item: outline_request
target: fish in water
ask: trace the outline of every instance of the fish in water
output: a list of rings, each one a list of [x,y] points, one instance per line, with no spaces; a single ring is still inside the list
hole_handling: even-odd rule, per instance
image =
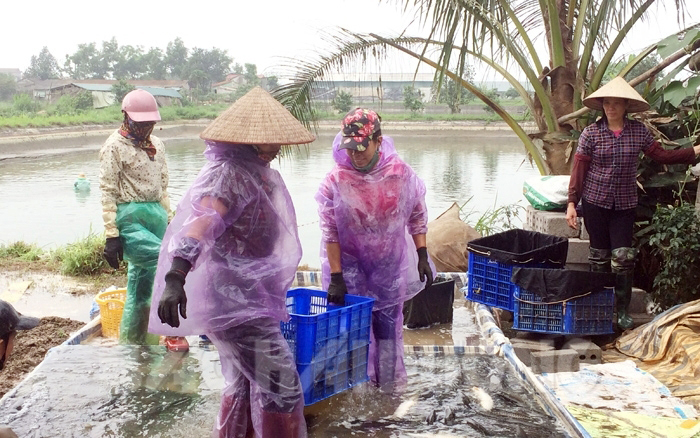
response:
[[[475,421],[466,420],[466,424],[479,433],[483,436],[492,436],[492,434],[483,426],[477,422]]]
[[[502,391],[498,391],[495,395],[502,400],[508,404],[518,406],[516,405],[527,406],[527,403],[520,397],[514,394],[509,394]]]
[[[446,407],[445,409],[444,420],[444,424],[447,425],[453,425],[455,421],[456,417],[455,413],[450,407]]]
[[[469,396],[462,392],[461,393],[461,398],[464,405],[467,409],[468,410],[473,410],[472,404],[470,399]]]
[[[472,388],[472,392],[482,408],[487,411],[493,410],[494,405],[492,397],[481,388],[474,386]]]
[[[437,417],[437,412],[434,408],[427,416],[426,419],[426,423],[429,425],[431,425],[436,421]]]
[[[392,417],[397,418],[403,418],[408,412],[416,403],[416,398],[412,398],[402,402],[397,408],[392,416]]]
[[[419,398],[422,400],[424,400],[429,399],[434,397],[434,392],[431,390],[427,390],[420,394]]]
[[[523,428],[517,425],[516,426],[514,438],[528,438],[529,436],[524,430]]]
[[[405,435],[406,436],[410,438],[455,438],[462,435],[445,434],[439,433],[409,433]],[[401,436],[404,436],[403,433]]]

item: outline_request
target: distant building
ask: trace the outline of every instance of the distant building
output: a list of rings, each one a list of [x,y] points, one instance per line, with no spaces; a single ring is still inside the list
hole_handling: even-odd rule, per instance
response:
[[[22,78],[22,74],[19,68],[0,68],[0,74],[6,74],[12,76],[18,81]]]
[[[434,83],[434,73],[393,73],[382,74],[374,73],[356,73],[352,74],[339,74],[331,75],[331,80],[317,82],[314,98],[320,100],[332,100],[338,92],[343,91],[352,95],[356,103],[374,102],[375,100],[402,101],[404,87],[411,86],[421,91],[425,102],[429,102],[432,98]],[[474,84],[478,87],[487,90],[495,89],[500,95],[513,87],[508,81],[485,81]],[[530,89],[529,84],[525,83],[526,89]]]
[[[36,78],[25,78],[17,82],[17,92],[30,94],[34,99],[51,101],[56,99],[65,93],[65,88],[71,86],[72,79],[50,79],[44,80]]]
[[[431,99],[434,75],[430,73],[420,73],[416,75],[412,73],[389,73],[385,74],[367,73],[359,73],[355,74],[342,74],[332,75],[332,80],[318,82],[316,99],[332,99],[338,92],[343,91],[352,95],[354,100],[359,103],[364,102],[370,102],[375,99],[388,100],[401,100],[404,87],[412,86],[423,93],[423,100],[427,102]]]
[[[37,79],[24,79],[18,82],[18,91],[30,94],[36,99],[52,102],[64,95],[73,95],[85,90],[92,92],[94,108],[103,108],[114,103],[115,97],[111,87],[119,81],[115,80],[94,79],[86,80],[60,79],[41,80]],[[143,89],[153,94],[160,106],[168,106],[180,103],[182,96],[179,91],[189,88],[187,81],[171,80],[127,80],[127,83],[139,89]]]
[[[223,81],[216,83],[212,85],[212,92],[216,94],[229,94],[233,93],[241,86],[246,84],[246,80],[243,74],[233,73],[229,73]],[[260,74],[257,77],[262,88],[269,91],[268,78]]]
[[[212,91],[216,94],[230,94],[235,92],[240,86],[245,84],[245,79],[243,74],[232,73],[227,75],[225,80],[219,82],[212,85]]]

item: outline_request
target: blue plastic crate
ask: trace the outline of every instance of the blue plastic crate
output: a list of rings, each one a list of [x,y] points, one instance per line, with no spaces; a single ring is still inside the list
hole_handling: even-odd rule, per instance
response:
[[[477,254],[469,252],[468,259],[468,276],[467,299],[493,307],[514,311],[515,307],[514,298],[515,284],[511,282],[512,271],[516,267],[551,268],[560,268],[561,265],[550,263],[522,263],[515,265],[498,262]]]
[[[515,295],[515,307],[513,325],[513,329],[517,330],[546,333],[587,335],[609,334],[614,332],[614,306],[615,300],[614,289],[608,288],[592,292],[588,295],[578,298],[574,298],[561,303],[542,303],[540,297],[533,293],[522,289],[516,285]]]
[[[305,405],[310,405],[367,380],[367,360],[372,309],[374,299],[352,295],[345,295],[346,306],[327,305],[327,292],[320,290],[301,288],[288,290],[287,297],[287,308],[291,318],[289,322],[281,324],[282,333],[289,344],[295,359],[304,392]]]

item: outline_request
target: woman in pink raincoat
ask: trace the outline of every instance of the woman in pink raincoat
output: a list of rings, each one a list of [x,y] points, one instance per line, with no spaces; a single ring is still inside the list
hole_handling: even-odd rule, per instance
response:
[[[379,117],[375,111],[358,108],[349,112],[342,121],[342,131],[334,138],[333,155],[336,164],[323,181],[317,194],[322,235],[321,254],[324,286],[328,288],[328,299],[330,303],[342,304],[345,293],[374,298],[368,372],[373,382],[386,392],[392,392],[404,386],[407,379],[403,358],[403,303],[432,283],[433,276],[426,249],[427,213],[425,202],[425,185],[409,165],[398,156],[391,138],[382,136]]]
[[[220,409],[214,432],[217,437],[297,438],[306,436],[303,392],[291,351],[280,330],[280,321],[290,320],[286,308],[286,293],[293,280],[301,255],[295,212],[292,201],[280,174],[269,166],[283,145],[309,143],[315,138],[280,104],[268,93],[258,86],[237,101],[206,128],[201,137],[206,140],[207,163],[181,201],[163,239],[153,298],[160,305],[151,307],[150,328],[153,333],[181,336],[207,334],[219,351],[225,383]]]

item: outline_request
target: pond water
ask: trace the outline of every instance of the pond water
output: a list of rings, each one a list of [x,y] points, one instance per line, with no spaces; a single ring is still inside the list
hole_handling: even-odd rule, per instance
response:
[[[0,423],[9,425],[19,436],[28,438],[51,437],[209,437],[219,405],[219,392],[223,384],[217,352],[211,349],[192,346],[189,353],[169,353],[160,347],[114,346],[59,346],[51,350],[41,366],[19,386],[13,396],[3,398],[0,407]],[[405,355],[410,385],[401,398],[382,395],[370,385],[362,385],[319,403],[317,408],[305,410],[310,438],[353,437],[483,437],[559,437],[567,435],[556,421],[542,410],[505,360],[495,356],[471,355],[415,355]],[[492,409],[484,409],[483,397],[492,401]]]
[[[527,202],[522,195],[522,182],[539,173],[527,162],[522,144],[511,131],[418,130],[395,132],[393,136],[399,153],[426,183],[429,220],[434,219],[454,202],[461,205],[468,201],[464,211],[475,211],[468,219],[473,223],[486,209],[517,202],[524,206]],[[75,241],[93,232],[101,233],[103,229],[101,215],[98,153],[93,151],[32,159],[14,160],[0,163],[0,198],[3,204],[0,219],[0,244],[21,240],[37,244],[46,249]],[[320,240],[316,202],[314,196],[321,181],[333,164],[330,148],[334,132],[320,132],[317,141],[290,157],[275,161],[273,165],[282,173],[295,205],[304,254],[301,263],[316,267],[320,266],[318,255]],[[173,208],[194,179],[204,162],[202,141],[197,140],[170,140],[166,144],[170,174],[170,192]],[[91,192],[77,194],[73,189],[74,180],[82,171],[91,182]]]

